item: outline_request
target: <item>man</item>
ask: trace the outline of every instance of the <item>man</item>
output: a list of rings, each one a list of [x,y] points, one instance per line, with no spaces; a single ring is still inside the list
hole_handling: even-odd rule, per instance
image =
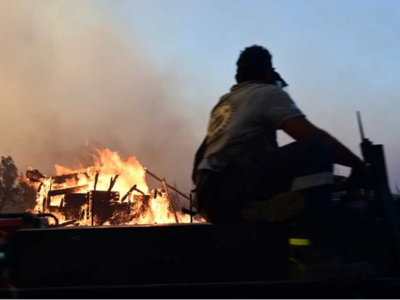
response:
[[[230,92],[222,96],[212,111],[206,137],[196,154],[192,178],[196,186],[196,205],[199,212],[210,222],[215,224],[254,221],[301,223],[301,231],[309,232],[312,242],[319,249],[326,249],[326,229],[323,225],[331,212],[330,201],[334,163],[352,168],[349,183],[365,175],[366,167],[362,160],[329,134],[311,123],[283,89],[287,84],[273,68],[271,55],[268,50],[260,46],[255,45],[244,49],[237,62],[236,84],[231,88]],[[282,130],[296,141],[283,147],[278,147],[276,130]]]

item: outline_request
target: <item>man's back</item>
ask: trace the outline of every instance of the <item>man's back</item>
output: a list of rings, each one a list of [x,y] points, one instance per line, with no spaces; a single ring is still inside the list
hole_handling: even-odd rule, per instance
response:
[[[205,151],[201,162],[197,169],[205,169],[218,170],[224,167],[231,161],[237,159],[242,153],[250,153],[254,149],[267,152],[277,148],[276,135],[276,130],[279,129],[280,124],[290,117],[303,115],[302,113],[296,106],[288,94],[278,87],[270,84],[249,81],[243,83],[234,85],[229,93],[221,97],[218,104],[214,108],[211,114],[208,129],[208,134],[205,143]]]

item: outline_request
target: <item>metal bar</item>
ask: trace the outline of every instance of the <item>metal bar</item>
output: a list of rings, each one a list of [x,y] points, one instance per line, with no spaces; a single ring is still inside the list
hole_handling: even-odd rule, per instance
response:
[[[184,198],[190,201],[190,198],[186,195],[181,192],[168,184],[165,181],[165,183],[168,187],[170,189],[178,194]],[[151,173],[146,167],[146,173],[158,181],[162,183],[164,181],[155,175],[156,174]]]
[[[363,141],[365,138],[363,126],[361,118],[361,115],[359,111],[357,111],[357,116],[358,124],[360,132],[361,137],[361,141]]]
[[[163,178],[162,183],[166,191],[167,197],[172,207],[174,215],[176,222],[177,223],[179,224],[179,220],[177,216],[175,208],[170,196],[168,186],[165,181],[165,178],[164,180]]]

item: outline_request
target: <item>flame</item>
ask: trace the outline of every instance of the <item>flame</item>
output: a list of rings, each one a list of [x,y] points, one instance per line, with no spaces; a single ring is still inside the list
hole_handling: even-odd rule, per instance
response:
[[[49,203],[48,192],[61,189],[76,188],[73,193],[79,193],[86,194],[93,190],[100,191],[108,191],[112,180],[116,178],[115,183],[111,191],[114,192],[119,192],[120,196],[119,200],[113,203],[115,210],[110,218],[104,222],[104,219],[101,225],[127,224],[131,225],[138,224],[161,224],[176,223],[176,218],[182,223],[190,223],[190,216],[185,215],[178,211],[174,212],[169,196],[168,192],[164,190],[150,191],[146,181],[146,170],[144,166],[140,164],[136,158],[132,156],[125,160],[116,152],[107,149],[97,150],[92,156],[94,164],[88,168],[81,167],[77,169],[71,169],[67,167],[59,165],[55,165],[55,172],[57,176],[76,174],[60,183],[55,181],[54,178],[49,178],[40,183],[31,183],[37,190],[37,205],[34,212],[43,212],[43,205]],[[68,222],[73,220],[67,218],[63,211],[63,207],[64,195],[50,197],[50,212],[58,218],[60,223]],[[88,203],[84,203],[80,208],[78,222],[80,226],[87,226],[92,224]],[[96,213],[94,217],[95,225],[100,222]],[[129,192],[134,185],[136,185],[136,190]],[[122,202],[122,198],[127,194],[129,195]],[[203,222],[203,220],[193,220],[196,222]],[[98,177],[96,182],[96,174]],[[70,226],[74,225],[72,222]]]
[[[96,150],[97,154],[93,155],[94,165],[88,168],[82,168],[74,170],[63,166],[57,165],[55,167],[57,176],[78,173],[78,181],[72,180],[68,181],[63,188],[71,187],[89,184],[89,190],[94,190],[94,179],[97,172],[99,172],[99,176],[96,190],[108,190],[110,183],[110,179],[118,175],[119,176],[113,189],[115,191],[119,191],[122,195],[128,192],[131,187],[135,184],[142,191],[147,194],[149,192],[145,177],[145,168],[139,163],[135,157],[131,157],[124,161],[117,152],[114,152],[108,149]],[[89,179],[83,174],[85,173],[89,174]]]

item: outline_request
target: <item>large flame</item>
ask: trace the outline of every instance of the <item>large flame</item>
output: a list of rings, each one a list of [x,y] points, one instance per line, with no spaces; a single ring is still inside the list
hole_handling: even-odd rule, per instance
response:
[[[94,179],[97,171],[99,172],[99,176],[96,188],[98,190],[108,190],[110,183],[110,179],[118,175],[119,176],[113,188],[113,191],[119,191],[122,195],[128,192],[131,187],[136,184],[138,188],[145,193],[148,194],[149,190],[145,177],[145,168],[139,163],[135,157],[130,157],[125,161],[121,158],[119,154],[108,149],[96,150],[97,154],[93,155],[94,165],[88,168],[82,168],[73,170],[63,166],[57,165],[55,167],[57,176],[79,173],[79,181],[72,180],[67,182],[67,184],[61,188],[71,187],[89,184],[88,190],[94,190]],[[86,172],[90,177],[88,178],[82,174]]]
[[[111,191],[120,193],[120,199],[117,204],[124,204],[134,207],[138,207],[143,203],[134,203],[136,199],[147,196],[148,202],[144,210],[131,212],[131,218],[127,221],[123,221],[122,224],[159,224],[176,223],[177,219],[181,223],[186,223],[190,222],[190,217],[174,210],[172,206],[168,191],[160,189],[156,191],[150,191],[146,181],[146,171],[145,167],[141,165],[135,157],[129,157],[126,161],[116,152],[107,149],[97,150],[93,156],[93,165],[86,168],[71,169],[67,167],[58,165],[55,166],[56,176],[78,174],[75,178],[68,179],[61,183],[57,183],[51,178],[45,180],[41,183],[34,183],[38,190],[37,197],[37,205],[34,212],[42,212],[43,204],[50,190],[56,190],[84,186],[74,191],[76,193],[87,193],[94,190],[99,191],[105,191],[109,190],[111,181],[118,175],[114,185]],[[76,221],[81,225],[90,225],[91,221],[88,215],[88,203],[81,206],[82,217]],[[62,207],[64,196],[54,196],[50,198],[50,206],[54,208]],[[58,217],[60,222],[74,221],[68,219],[62,212],[62,210],[53,209],[52,213]],[[135,184],[138,189],[128,193]],[[122,201],[123,196],[129,193],[129,197]],[[115,212],[113,217],[117,217],[122,212]],[[110,225],[108,221],[101,225]],[[123,212],[125,217],[130,213]],[[99,175],[96,182],[96,174]],[[141,197],[135,197],[135,195],[141,195]]]

